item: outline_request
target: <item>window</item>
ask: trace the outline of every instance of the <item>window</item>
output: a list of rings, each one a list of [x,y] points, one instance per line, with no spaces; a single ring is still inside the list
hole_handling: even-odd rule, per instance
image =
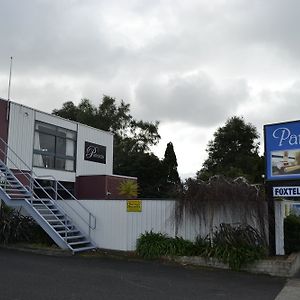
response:
[[[33,165],[36,167],[53,169],[69,171],[75,171],[76,142],[76,132],[62,128],[57,126],[36,121],[35,128],[34,142],[33,161]]]
[[[72,182],[59,181],[60,184],[57,185],[57,191],[58,195],[56,197],[55,190],[55,182],[51,180],[43,180],[37,179],[38,184],[35,184],[34,191],[37,196],[41,198],[49,198],[49,196],[53,198],[57,197],[57,199],[63,199],[67,200],[68,199],[72,199],[72,194],[74,197],[74,188],[75,184],[76,183]]]

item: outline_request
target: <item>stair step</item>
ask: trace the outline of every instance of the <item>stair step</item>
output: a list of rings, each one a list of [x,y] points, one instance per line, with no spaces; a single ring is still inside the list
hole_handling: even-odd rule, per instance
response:
[[[12,196],[8,195],[10,198],[11,199],[15,200],[16,199],[23,200],[27,200],[31,198],[29,196],[29,198],[25,196],[20,195],[16,195]]]
[[[58,224],[56,225],[52,225],[51,224],[52,228],[56,229],[54,228],[66,228],[71,229],[75,226],[71,224],[63,225],[65,224]]]
[[[31,195],[28,194],[14,193],[7,192],[7,194],[11,197],[15,196],[19,196],[27,198],[29,197],[30,199]]]
[[[90,241],[86,240],[84,241],[75,242],[67,243],[71,246],[73,246],[86,244],[90,244]]]
[[[42,208],[40,209],[36,209],[42,214],[43,214],[42,211],[51,212],[53,212],[55,215],[54,211],[59,211],[59,209],[55,208],[50,208],[52,209],[48,208]]]
[[[65,217],[65,215],[61,214],[41,214],[44,218],[49,217],[57,217],[55,218]]]
[[[19,184],[12,184],[12,182],[7,181],[6,184],[8,186],[14,188],[24,189],[24,186],[23,186]]]
[[[63,230],[61,231],[57,231],[58,234],[67,234],[80,233],[80,231],[78,230],[69,230],[65,231],[67,230]]]
[[[15,192],[24,192],[28,193],[28,191],[27,190],[22,188],[22,190],[15,188],[13,188],[9,187],[11,188],[6,188],[5,190],[6,192],[10,191]]]
[[[82,235],[77,235],[79,236],[68,236],[66,237],[62,236],[65,240],[78,239],[83,239],[84,238],[85,240],[86,237]]]
[[[46,221],[51,225],[53,224],[54,226],[56,222],[57,223],[65,225],[69,225],[73,224],[68,220],[62,219],[46,219]]]
[[[37,206],[48,207],[50,210],[49,206],[54,206],[55,208],[55,205],[54,204],[50,202],[44,203],[40,202],[42,203],[34,203],[32,200],[32,204],[35,208]]]
[[[94,246],[86,246],[88,247],[84,247],[72,249],[72,250],[74,253],[79,252],[80,252],[96,249],[96,247]]]

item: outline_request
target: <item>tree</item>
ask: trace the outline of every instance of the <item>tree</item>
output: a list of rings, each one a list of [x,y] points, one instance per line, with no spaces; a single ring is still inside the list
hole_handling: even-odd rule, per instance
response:
[[[100,129],[112,132],[115,134],[115,141],[118,142],[126,143],[126,150],[135,151],[149,151],[151,146],[156,145],[160,139],[158,132],[159,121],[151,122],[146,122],[139,120],[135,120],[130,113],[130,105],[126,103],[122,100],[118,106],[114,98],[107,96],[103,96],[102,102],[100,103],[99,107],[94,106],[88,99],[82,99],[78,106],[74,105],[71,101],[64,103],[61,109],[54,109],[53,114],[91,126]]]
[[[64,103],[61,109],[54,109],[53,114],[72,120],[100,129],[114,133],[114,163],[113,170],[115,174],[139,177],[140,196],[145,197],[159,197],[160,187],[162,175],[162,162],[150,151],[150,147],[157,144],[160,138],[158,131],[159,122],[145,122],[141,120],[135,120],[130,113],[130,105],[122,101],[118,105],[113,97],[103,96],[102,101],[97,108],[87,99],[83,99],[77,107],[73,102],[68,102]]]
[[[251,182],[262,182],[261,176],[264,171],[264,167],[263,158],[258,155],[259,143],[258,141],[259,135],[256,128],[251,123],[245,123],[244,119],[235,116],[227,120],[227,121],[223,127],[218,128],[214,135],[214,139],[209,142],[207,150],[208,154],[207,160],[205,161],[201,170],[197,172],[197,178],[203,180],[207,180],[212,176],[217,174],[232,178],[243,176],[247,178]]]
[[[178,165],[176,156],[172,142],[169,142],[167,145],[162,163],[163,180],[162,187],[163,193],[167,196],[173,196],[176,192],[177,189],[181,182],[180,179],[177,169]]]

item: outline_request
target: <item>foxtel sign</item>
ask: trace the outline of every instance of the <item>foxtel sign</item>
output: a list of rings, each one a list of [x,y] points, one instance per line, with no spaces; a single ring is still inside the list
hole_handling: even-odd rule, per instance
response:
[[[265,146],[266,170],[266,179],[270,181],[277,180],[293,180],[300,179],[300,121],[295,121],[291,122],[281,123],[266,125],[264,126]]]
[[[287,187],[283,187],[277,186],[278,187],[273,187],[273,197],[300,197],[300,186],[296,186],[290,187],[292,186]]]

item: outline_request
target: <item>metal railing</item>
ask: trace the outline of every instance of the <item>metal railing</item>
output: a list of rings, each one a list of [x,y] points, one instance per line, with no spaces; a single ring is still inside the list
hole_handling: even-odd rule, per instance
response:
[[[40,190],[46,195],[46,199],[52,201],[69,219],[69,220],[73,222],[73,220],[66,211],[64,207],[58,202],[61,200],[73,200],[72,203],[76,203],[81,210],[88,215],[86,219],[71,205],[66,201],[61,202],[70,208],[79,218],[83,222],[88,226],[88,231],[89,237],[92,229],[93,231],[96,227],[96,217],[83,205],[80,202],[75,196],[58,181],[57,181],[55,177],[51,175],[46,175],[40,176],[34,173],[31,167],[29,167],[19,155],[0,137],[0,153],[2,153],[4,158],[3,162],[9,170],[8,165],[8,160],[13,167],[13,169],[16,168],[16,172],[12,171],[11,173],[15,176],[17,181],[19,181],[20,185],[24,186],[32,196],[32,200],[24,199],[27,201],[31,201],[31,205],[33,200],[40,200],[43,204],[45,198],[41,198],[36,192],[36,190]],[[45,180],[45,178],[51,180],[54,184],[54,188],[53,186],[49,187],[52,192],[48,192],[38,181],[39,178]],[[24,185],[15,175],[21,175],[28,181],[28,185]],[[68,195],[68,199],[61,196],[59,190]],[[17,160],[19,164],[11,158],[9,154],[13,154]],[[20,162],[23,165],[20,168]],[[29,171],[23,171],[24,169]],[[74,222],[75,225],[78,222]]]

